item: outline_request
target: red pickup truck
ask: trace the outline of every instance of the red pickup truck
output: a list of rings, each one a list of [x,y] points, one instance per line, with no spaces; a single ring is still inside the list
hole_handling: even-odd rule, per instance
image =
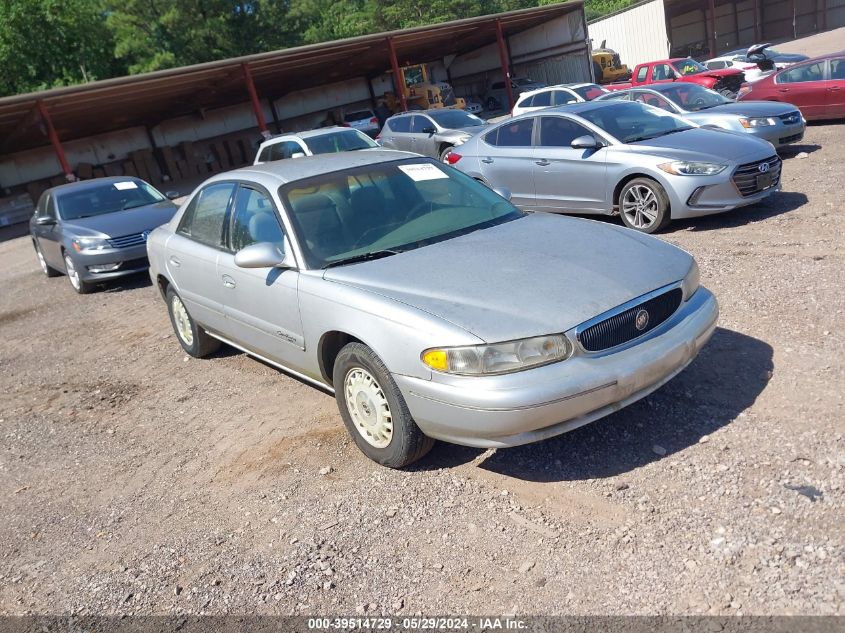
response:
[[[702,64],[690,58],[676,58],[656,61],[637,65],[633,73],[631,82],[606,84],[604,87],[614,91],[648,84],[678,81],[692,82],[721,93],[731,99],[735,99],[744,79],[744,74],[741,70],[730,68],[711,70]]]

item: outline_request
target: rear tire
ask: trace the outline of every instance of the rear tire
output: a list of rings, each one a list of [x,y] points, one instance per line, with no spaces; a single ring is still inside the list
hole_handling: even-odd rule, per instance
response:
[[[166,298],[170,319],[178,341],[186,353],[195,358],[200,358],[210,355],[219,349],[221,342],[207,334],[191,317],[178,294],[172,287],[167,287]]]
[[[43,273],[47,278],[52,278],[60,276],[60,272],[51,267],[47,263],[40,246],[36,240],[32,240],[40,266]]]
[[[644,233],[651,234],[665,227],[671,221],[670,206],[669,198],[664,189],[657,181],[645,177],[632,179],[621,189],[619,197],[619,207],[621,219],[627,227]]]
[[[486,109],[489,111],[493,111],[499,109],[500,105],[498,101],[495,98],[491,97],[486,100]]]
[[[344,424],[358,447],[367,457],[380,464],[392,468],[402,468],[422,458],[434,446],[434,440],[424,435],[412,418],[402,395],[385,364],[368,346],[357,342],[348,344],[338,353],[333,370],[333,381],[336,399]]]
[[[68,251],[63,254],[67,276],[74,291],[80,294],[88,294],[93,290],[94,285],[84,281],[81,278],[76,265]]]

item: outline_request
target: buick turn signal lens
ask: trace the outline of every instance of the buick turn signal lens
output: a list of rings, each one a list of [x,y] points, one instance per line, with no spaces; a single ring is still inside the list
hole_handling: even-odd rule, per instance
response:
[[[438,371],[448,371],[448,358],[446,350],[434,349],[425,351],[421,359],[427,366]]]

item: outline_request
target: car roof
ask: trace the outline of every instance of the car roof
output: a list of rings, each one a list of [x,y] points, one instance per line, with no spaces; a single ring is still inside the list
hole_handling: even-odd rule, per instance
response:
[[[257,165],[246,166],[238,169],[220,173],[208,179],[204,184],[217,181],[240,180],[255,182],[271,187],[277,187],[282,184],[352,168],[411,158],[416,158],[422,161],[429,161],[429,159],[410,152],[382,149],[368,149],[310,156],[269,162]]]
[[[110,176],[104,177],[89,179],[58,185],[45,190],[45,193],[49,193],[53,195],[60,195],[71,192],[75,192],[93,189],[106,185],[118,182],[125,182],[129,181],[136,182],[141,182],[149,185],[146,181],[134,176]]]
[[[351,128],[343,126],[331,126],[328,127],[296,132],[287,132],[279,135],[275,135],[261,143],[262,146],[292,138],[305,139],[312,138],[339,131],[355,131]]]

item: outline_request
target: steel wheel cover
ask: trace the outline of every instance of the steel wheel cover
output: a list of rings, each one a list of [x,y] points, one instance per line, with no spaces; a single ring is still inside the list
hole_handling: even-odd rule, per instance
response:
[[[356,429],[366,442],[376,448],[386,448],[391,442],[393,435],[393,424],[390,409],[383,390],[374,378],[364,368],[356,367],[348,372],[344,381],[344,392],[347,408]]]
[[[72,285],[75,289],[80,290],[81,284],[78,272],[76,270],[72,260],[69,255],[65,255],[64,259],[66,267],[68,277]]]
[[[623,198],[621,211],[626,217],[631,225],[638,229],[646,229],[652,226],[656,222],[659,210],[659,204],[655,192],[649,187],[645,185],[635,185],[627,190]]]
[[[182,340],[188,347],[192,346],[194,340],[193,331],[191,325],[190,318],[184,305],[179,297],[174,295],[171,304],[175,325],[176,332]]]

